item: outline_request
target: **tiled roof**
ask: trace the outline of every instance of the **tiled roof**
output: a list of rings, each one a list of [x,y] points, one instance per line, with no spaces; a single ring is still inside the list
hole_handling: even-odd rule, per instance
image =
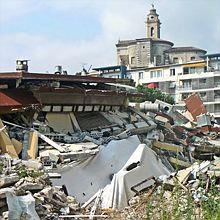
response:
[[[180,52],[185,52],[194,51],[198,51],[206,53],[207,51],[204,50],[199,48],[193,47],[189,46],[191,47],[174,47],[167,50],[165,52],[169,53]]]
[[[145,42],[149,41],[158,42],[169,44],[173,46],[174,44],[172,42],[158,38],[138,38],[140,39],[130,40],[119,40],[117,44],[115,45],[118,46],[127,46],[132,44],[136,44],[138,42]]]

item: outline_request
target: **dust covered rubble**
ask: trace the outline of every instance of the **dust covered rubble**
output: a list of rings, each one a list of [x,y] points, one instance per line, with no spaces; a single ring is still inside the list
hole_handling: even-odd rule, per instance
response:
[[[216,187],[219,187],[219,159],[215,157],[220,155],[220,144],[218,126],[211,124],[200,124],[189,116],[190,112],[185,113],[177,110],[172,106],[167,109],[166,103],[158,103],[163,107],[155,111],[148,111],[144,113],[137,109],[132,107],[122,110],[103,112],[97,112],[95,116],[100,120],[94,120],[94,113],[86,115],[88,122],[79,123],[80,130],[75,131],[70,127],[63,125],[61,130],[59,122],[48,121],[47,115],[36,118],[31,128],[24,123],[17,123],[23,121],[20,114],[16,120],[1,120],[0,137],[1,144],[0,183],[0,213],[4,219],[22,218],[27,219],[36,219],[95,218],[107,218],[117,216],[116,210],[122,210],[126,219],[139,219],[143,217],[137,212],[139,205],[133,211],[134,204],[143,203],[142,199],[139,195],[143,193],[149,196],[158,193],[160,187],[168,187],[167,196],[178,185],[185,194],[189,189],[196,204],[202,199],[207,200],[209,197],[208,193],[212,178],[216,178]],[[58,186],[52,184],[53,180],[62,177],[62,169],[68,168],[77,170],[82,164],[88,167],[99,157],[104,150],[113,145],[117,145],[112,155],[108,178],[105,182],[101,181],[102,176],[98,176],[97,184],[93,187],[79,176],[73,176],[73,182],[64,182]],[[134,148],[129,148],[129,143],[125,142],[130,150],[128,154],[116,159],[120,147],[119,145],[131,137],[136,138]],[[92,196],[84,202],[78,202],[79,196],[67,193],[75,187],[78,192],[85,185]],[[205,176],[206,186],[201,189],[200,176]],[[75,186],[74,185],[74,179],[78,179],[82,186]],[[103,167],[98,167],[94,165],[97,172],[101,171]],[[118,159],[123,160],[124,156],[125,164],[119,164]],[[105,155],[106,162],[109,155]],[[124,208],[129,204],[130,208]],[[91,176],[96,174],[90,172]],[[65,131],[63,133],[57,130]]]

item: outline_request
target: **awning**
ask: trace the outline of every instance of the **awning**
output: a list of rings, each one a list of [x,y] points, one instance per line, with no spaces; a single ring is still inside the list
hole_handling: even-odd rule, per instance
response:
[[[158,84],[156,83],[149,83],[149,85],[148,83],[146,87],[149,88],[153,89],[158,88]]]
[[[204,62],[200,63],[196,63],[186,64],[182,66],[184,67],[205,67],[206,65],[206,63]]]

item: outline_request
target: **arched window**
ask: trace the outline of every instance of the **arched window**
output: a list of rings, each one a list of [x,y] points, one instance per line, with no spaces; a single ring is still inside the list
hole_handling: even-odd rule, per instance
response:
[[[151,27],[151,37],[155,36],[154,35],[154,27]]]

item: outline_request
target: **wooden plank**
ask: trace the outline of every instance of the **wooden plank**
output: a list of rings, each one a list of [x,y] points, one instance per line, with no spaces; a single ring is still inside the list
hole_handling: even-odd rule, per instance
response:
[[[80,127],[74,113],[73,112],[69,113],[70,117],[70,118],[74,126],[77,131],[81,131]]]
[[[163,149],[171,151],[176,152],[176,153],[183,152],[183,147],[181,146],[176,145],[168,143],[157,141],[156,140],[153,142],[153,146],[157,148]]]
[[[29,148],[27,152],[28,156],[28,158],[35,159],[37,157],[38,147],[38,133],[35,131],[30,131],[29,140]]]
[[[18,158],[18,155],[13,144],[12,143],[12,142],[9,136],[1,119],[0,120],[0,146],[3,153],[8,153],[11,157],[16,158]]]
[[[22,142],[19,141],[14,138],[12,138],[11,141],[15,148],[17,155],[19,155],[22,150],[23,146]]]
[[[98,206],[100,202],[102,193],[103,193],[103,189],[100,189],[95,201],[94,205],[91,210],[90,212],[89,219],[89,220],[93,220],[94,218],[95,213]]]
[[[65,148],[55,142],[44,135],[40,133],[37,131],[39,138],[40,138],[50,145],[56,149],[61,152],[65,152],[66,151]]]
[[[186,168],[191,166],[192,165],[188,162],[183,161],[173,157],[169,157],[169,161],[173,164]]]

